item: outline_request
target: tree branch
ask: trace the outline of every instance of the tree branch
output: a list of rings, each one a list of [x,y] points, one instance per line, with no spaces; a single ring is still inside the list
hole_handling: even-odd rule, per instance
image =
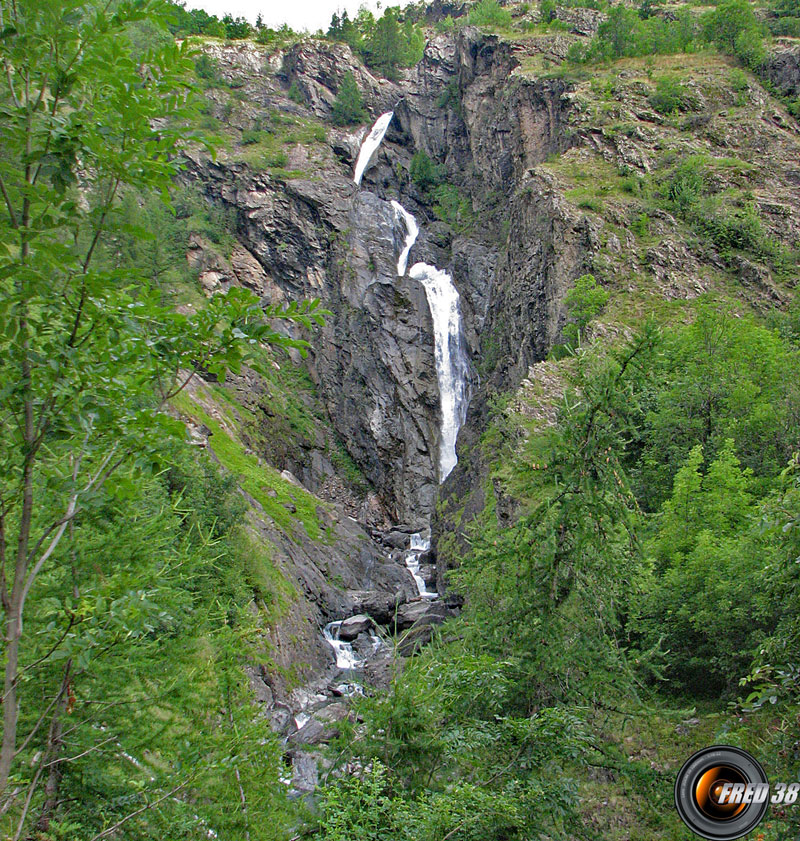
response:
[[[189,781],[187,780],[175,787],[152,803],[146,804],[111,826],[91,838],[90,841],[100,841],[98,840],[114,833],[117,829],[136,816],[154,807],[163,801],[174,795],[178,791],[186,787]]]

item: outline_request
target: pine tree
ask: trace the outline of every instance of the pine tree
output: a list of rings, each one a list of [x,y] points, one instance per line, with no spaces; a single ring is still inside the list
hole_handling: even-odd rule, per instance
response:
[[[366,114],[363,104],[362,97],[357,85],[352,71],[348,71],[344,76],[332,109],[332,120],[337,125],[345,125],[357,123],[363,120]]]

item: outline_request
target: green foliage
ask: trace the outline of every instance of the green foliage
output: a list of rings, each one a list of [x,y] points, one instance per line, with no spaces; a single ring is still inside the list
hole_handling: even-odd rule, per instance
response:
[[[700,45],[703,35],[696,17],[688,7],[681,7],[668,19],[659,15],[643,15],[623,5],[616,5],[611,8],[607,20],[600,24],[597,36],[585,47],[573,43],[568,56],[570,61],[605,61],[634,56],[694,52]]]
[[[423,191],[427,191],[441,184],[444,177],[443,167],[435,163],[423,150],[419,150],[413,155],[409,170],[409,174],[412,181]]]
[[[721,51],[731,54],[736,54],[736,40],[744,32],[759,32],[759,25],[751,4],[745,0],[726,0],[726,2],[720,3],[714,11],[709,13],[705,20],[706,34],[707,39],[715,43]]]
[[[650,510],[657,510],[669,492],[674,474],[695,446],[702,445],[706,459],[714,461],[727,439],[732,439],[739,459],[754,474],[754,487],[761,488],[788,462],[795,444],[789,429],[800,404],[798,381],[799,354],[775,332],[756,324],[752,319],[702,302],[693,323],[672,332],[664,344],[659,366],[652,371],[653,391],[645,424],[643,450],[635,471],[637,495]]]
[[[510,27],[511,23],[511,13],[502,7],[497,0],[481,0],[469,11],[469,21],[470,25],[479,26],[504,27]]]
[[[362,122],[367,115],[363,105],[362,97],[352,72],[347,70],[339,87],[332,109],[332,120],[337,125],[345,125]]]
[[[0,167],[4,200],[0,228],[0,409],[4,418],[26,418],[25,422],[0,424],[0,590],[5,639],[3,729],[0,753],[0,798],[13,786],[29,792],[4,809],[4,834],[18,837],[55,819],[56,800],[45,800],[43,784],[60,786],[51,772],[68,753],[85,760],[61,776],[70,821],[82,824],[75,837],[90,837],[142,806],[162,801],[165,825],[190,829],[205,803],[233,802],[241,778],[255,806],[273,799],[276,763],[241,745],[273,745],[267,726],[250,714],[241,666],[247,598],[229,588],[237,573],[210,596],[203,585],[218,572],[220,530],[240,516],[221,480],[207,478],[210,512],[193,520],[196,511],[183,509],[182,492],[160,491],[158,477],[186,430],[165,408],[199,372],[218,380],[263,356],[266,347],[305,350],[308,343],[291,338],[277,324],[311,327],[322,319],[316,302],[264,309],[255,294],[238,288],[176,311],[170,296],[183,282],[186,237],[196,220],[219,232],[213,210],[198,211],[197,196],[184,191],[172,209],[170,197],[185,142],[203,140],[186,125],[194,115],[191,80],[195,68],[187,46],[161,40],[142,57],[125,36],[131,23],[165,24],[161,2],[122,3],[114,6],[31,1],[8,9],[0,50],[5,65],[15,69],[0,92],[3,145]],[[208,810],[207,817],[225,833],[246,831],[246,814]],[[10,544],[23,548],[14,565],[7,564]],[[206,714],[209,698],[228,724]],[[74,727],[63,719],[79,701]]]
[[[575,788],[558,770],[580,757],[586,746],[585,728],[579,715],[570,710],[549,708],[527,715],[514,698],[519,677],[514,664],[453,646],[432,657],[423,652],[394,682],[389,696],[362,703],[366,731],[357,739],[345,737],[363,769],[333,782],[324,789],[318,840],[327,841],[349,838],[355,826],[360,837],[425,841],[457,836],[472,841],[530,838],[540,834],[556,834],[575,825]]]
[[[366,7],[362,7],[354,21],[349,19],[348,12],[334,13],[326,37],[347,43],[354,51],[362,56],[366,64],[389,78],[396,78],[398,68],[413,66],[422,58],[425,42],[423,31],[416,26],[411,16],[407,16],[401,24],[397,8],[390,7],[385,9],[382,16],[376,19]]]
[[[222,21],[225,31],[225,37],[230,40],[239,40],[247,38],[252,34],[252,28],[246,18],[242,17],[234,17],[228,13],[223,16]]]
[[[288,94],[289,99],[298,104],[304,104],[305,98],[295,78],[292,82],[289,89]]]
[[[599,286],[594,276],[589,273],[576,279],[574,285],[566,294],[564,301],[569,320],[562,330],[562,335],[567,342],[576,346],[580,345],[587,326],[600,313],[607,303],[609,296],[608,291]]]
[[[465,231],[474,224],[474,215],[470,198],[459,190],[455,185],[447,184],[442,184],[433,188],[432,193],[434,201],[433,209],[436,216],[441,220],[457,231]]]
[[[217,63],[212,57],[205,53],[201,53],[194,62],[195,72],[198,78],[209,83],[213,83],[218,81],[218,74]]]
[[[688,88],[672,77],[662,77],[657,79],[655,91],[649,95],[648,99],[653,109],[662,114],[671,114],[681,110],[693,110],[697,107],[696,99]]]
[[[697,444],[675,476],[672,497],[664,502],[656,532],[649,545],[657,575],[654,589],[641,608],[645,648],[660,647],[666,654],[663,675],[673,690],[688,690],[697,695],[715,695],[726,688],[729,692],[747,670],[764,635],[768,613],[762,591],[753,586],[764,561],[746,536],[754,512],[751,495],[748,491],[750,470],[742,470],[731,439],[726,440],[703,476],[703,447]]]

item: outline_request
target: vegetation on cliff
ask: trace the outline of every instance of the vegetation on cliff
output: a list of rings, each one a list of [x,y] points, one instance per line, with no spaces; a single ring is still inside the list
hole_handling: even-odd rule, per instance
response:
[[[331,171],[352,190],[345,125],[363,123],[382,100],[369,85],[396,85],[420,58],[429,29],[423,6],[335,16],[321,45],[348,60],[331,89],[295,70],[276,80],[268,56],[308,36],[155,1],[95,4],[2,1],[0,116],[0,603],[4,629],[0,825],[12,839],[185,838],[452,841],[546,838],[669,839],[688,837],[670,808],[675,770],[693,749],[718,741],[750,747],[775,779],[797,776],[800,625],[800,318],[793,161],[758,157],[795,149],[797,97],[765,82],[771,38],[798,36],[796,3],[614,6],[601,0],[515,5],[483,0],[432,27],[449,34],[466,25],[484,27],[486,66],[511,43],[510,79],[492,79],[491,126],[511,145],[508,114],[543,91],[526,85],[533,76],[556,91],[544,109],[565,108],[552,145],[518,173],[509,164],[503,194],[480,181],[505,149],[475,141],[471,167],[461,172],[436,143],[400,150],[386,167],[428,217],[432,250],[463,266],[489,246],[500,259],[527,245],[519,216],[534,216],[552,263],[573,244],[556,224],[572,218],[584,244],[564,290],[544,270],[537,278],[558,307],[554,335],[520,387],[501,378],[495,331],[534,303],[520,296],[486,323],[470,446],[440,500],[436,523],[440,572],[465,606],[414,658],[396,658],[387,690],[357,700],[337,725],[312,813],[287,798],[285,748],[255,699],[246,668],[257,662],[297,689],[307,664],[278,665],[269,633],[311,579],[290,580],[275,559],[280,544],[334,554],[338,513],[281,469],[324,456],[351,487],[367,488],[305,370],[276,352],[303,351],[324,314],[315,303],[280,303],[325,279],[299,242],[305,233],[286,196],[303,197],[330,276],[348,282],[348,230],[323,227],[324,182]],[[484,117],[454,72],[429,104],[453,136]],[[275,87],[255,106],[227,61],[225,39],[243,42]],[[234,180],[202,184],[195,161],[216,144]],[[257,258],[241,246],[247,218],[230,208],[249,201],[265,246]],[[763,825],[761,841],[776,841],[798,831],[798,818],[789,810]],[[288,636],[319,635],[319,612],[298,617]],[[756,137],[749,148],[734,129]]]

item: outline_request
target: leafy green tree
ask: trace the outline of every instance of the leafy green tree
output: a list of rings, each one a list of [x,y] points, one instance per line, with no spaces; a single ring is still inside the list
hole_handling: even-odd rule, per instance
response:
[[[393,9],[387,9],[375,24],[374,28],[367,38],[364,46],[366,61],[369,66],[378,70],[387,78],[394,79],[397,75],[397,68],[404,64],[405,48],[403,33]]]
[[[125,27],[145,18],[164,25],[164,7],[155,0],[117,3],[113,8],[70,0],[56,5],[44,0],[0,4],[4,36],[0,43],[0,58],[6,70],[0,95],[2,130],[0,162],[0,414],[0,602],[5,636],[2,744],[0,748],[0,800],[21,836],[43,776],[50,782],[44,762],[56,769],[61,717],[74,677],[82,667],[78,654],[69,655],[72,625],[82,617],[72,601],[81,598],[81,580],[71,576],[75,563],[65,551],[76,529],[114,483],[120,498],[136,489],[124,476],[145,475],[170,437],[183,436],[183,426],[165,412],[167,404],[201,369],[221,379],[263,345],[298,346],[298,342],[272,328],[265,317],[310,323],[317,316],[312,305],[263,311],[254,295],[235,289],[187,315],[173,311],[148,276],[99,263],[105,241],[123,222],[119,199],[124,187],[160,194],[165,201],[179,165],[178,150],[189,138],[191,57],[187,45],[165,44],[141,57],[133,55]],[[50,603],[60,605],[67,629],[43,653],[34,647],[26,614],[44,582],[56,583]],[[20,734],[20,690],[34,666],[60,675],[39,716],[23,707],[22,718],[31,728]],[[138,608],[128,615],[124,604],[107,609],[121,639],[142,625]],[[23,765],[20,750],[39,743],[41,764]]]
[[[252,34],[252,28],[246,18],[242,17],[233,18],[232,14],[226,14],[222,20],[222,25],[224,26],[225,36],[228,40],[239,40],[247,38]]]
[[[352,71],[346,71],[338,90],[332,109],[332,120],[337,125],[347,125],[362,122],[366,117],[366,111],[363,105],[363,100]]]
[[[698,444],[675,476],[673,495],[663,506],[657,531],[649,547],[653,555],[656,575],[651,597],[644,602],[643,613],[647,618],[643,623],[647,647],[660,645],[665,653],[664,675],[673,689],[682,689],[701,696],[731,689],[745,672],[768,625],[768,613],[762,591],[753,586],[762,562],[759,552],[753,552],[748,533],[755,510],[749,489],[750,471],[742,469],[734,449],[734,442],[728,439],[703,476],[703,449]]]
[[[667,334],[659,364],[651,373],[650,407],[643,425],[643,451],[633,470],[639,499],[648,510],[657,510],[669,494],[673,477],[695,445],[702,444],[706,459],[713,461],[726,439],[732,438],[741,462],[753,471],[755,489],[761,494],[788,461],[796,445],[795,420],[800,410],[800,390],[798,386],[799,355],[773,331],[756,324],[751,317],[736,314],[703,300],[693,323]]]
[[[706,21],[706,38],[716,44],[720,50],[732,55],[736,55],[736,41],[742,32],[758,32],[760,28],[751,3],[746,0],[727,0],[710,13]]]
[[[565,340],[576,345],[580,345],[587,326],[604,308],[609,298],[609,293],[599,285],[593,275],[589,274],[577,278],[573,286],[565,296],[564,303],[570,319],[561,331]]]

